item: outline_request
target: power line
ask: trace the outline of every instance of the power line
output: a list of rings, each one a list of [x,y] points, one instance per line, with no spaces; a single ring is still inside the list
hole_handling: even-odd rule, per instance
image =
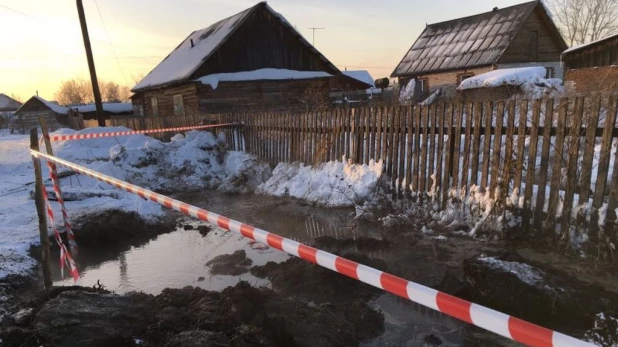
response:
[[[124,72],[121,66],[114,47],[111,42],[111,40],[107,30],[98,4],[97,0],[94,0],[103,28],[109,44],[112,49],[113,54],[116,59],[117,64],[120,71],[123,77],[125,84],[129,85],[128,84],[128,81]]]
[[[32,17],[25,13],[18,10],[16,10],[12,8],[5,5],[0,4],[0,7],[4,8],[8,10],[19,14],[25,16],[29,17],[33,18]]]

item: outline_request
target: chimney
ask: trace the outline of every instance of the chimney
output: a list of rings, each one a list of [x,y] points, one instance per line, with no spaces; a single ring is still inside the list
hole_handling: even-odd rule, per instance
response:
[[[495,12],[499,10],[499,8],[498,7],[494,7],[493,10],[493,12]]]
[[[36,91],[36,95],[38,98],[39,94],[38,90],[36,90]]]
[[[193,39],[190,39],[191,48],[195,47],[194,46],[194,42]]]

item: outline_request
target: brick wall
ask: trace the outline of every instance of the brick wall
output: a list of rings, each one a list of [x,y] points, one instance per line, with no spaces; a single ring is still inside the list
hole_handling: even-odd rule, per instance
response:
[[[595,68],[588,68],[573,70],[566,70],[565,75],[565,84],[573,85],[575,91],[579,93],[618,91],[618,65]]]

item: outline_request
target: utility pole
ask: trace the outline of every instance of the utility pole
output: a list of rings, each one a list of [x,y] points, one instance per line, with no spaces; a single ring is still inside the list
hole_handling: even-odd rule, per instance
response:
[[[315,46],[314,41],[315,43],[315,31],[318,30],[323,30],[326,28],[316,27],[310,27],[309,29],[313,31],[312,45]]]
[[[99,127],[105,127],[105,119],[103,113],[101,97],[95,67],[88,31],[82,0],[76,0],[81,29],[88,63],[93,91],[95,102],[97,118]]]

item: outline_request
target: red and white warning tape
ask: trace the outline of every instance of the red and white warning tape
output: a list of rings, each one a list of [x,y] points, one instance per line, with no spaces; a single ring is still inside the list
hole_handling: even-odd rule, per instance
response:
[[[46,201],[47,212],[49,219],[49,223],[51,224],[54,234],[55,239],[60,249],[60,262],[61,276],[64,277],[64,270],[65,264],[69,269],[70,273],[74,279],[75,283],[79,278],[79,273],[77,267],[74,262],[71,255],[64,244],[58,231],[55,224],[54,215],[51,205],[49,201],[47,192],[44,185],[42,187],[45,203]]]
[[[566,346],[594,346],[588,343],[476,304],[452,296],[404,279],[294,241],[228,218],[105,175],[61,159],[31,150],[33,156],[47,160],[139,196],[226,230],[238,233],[245,237],[259,242],[365,283],[477,326],[524,344],[537,347]]]
[[[64,223],[66,233],[71,251],[76,252],[77,250],[77,245],[71,224],[70,224],[68,215],[63,198],[61,193],[59,179],[58,179],[56,166],[52,161],[47,161],[47,165],[49,170],[50,176],[55,194],[58,201],[60,205]]]
[[[147,134],[168,132],[183,131],[206,129],[211,128],[229,126],[237,123],[222,123],[224,124],[204,125],[199,126],[179,127],[173,128],[155,129],[132,131],[115,132],[99,133],[85,134],[69,135],[56,135],[50,136],[50,141],[63,141],[74,140],[89,139],[111,137],[125,136],[141,134]]]

